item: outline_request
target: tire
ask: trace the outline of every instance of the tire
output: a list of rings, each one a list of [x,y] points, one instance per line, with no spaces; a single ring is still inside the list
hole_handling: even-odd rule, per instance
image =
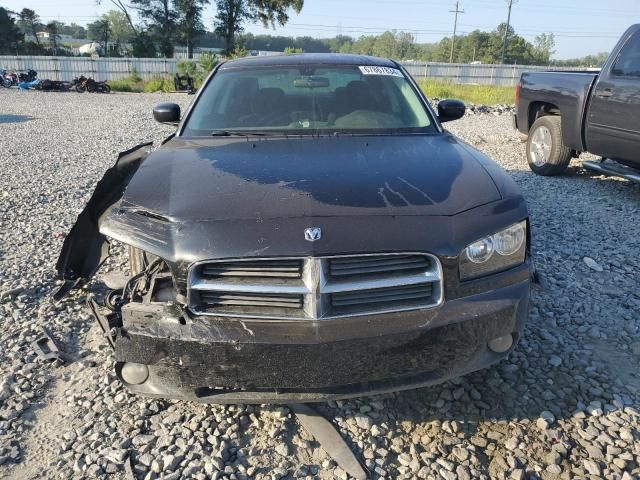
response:
[[[80,93],[84,93],[86,88],[79,84],[75,86],[75,88],[76,92]]]
[[[562,133],[561,117],[549,115],[538,118],[533,125],[529,133],[526,146],[526,150],[527,160],[530,168],[534,173],[545,176],[555,176],[563,174],[571,161],[572,155],[572,150],[564,145]]]
[[[102,93],[110,94],[109,93],[111,92],[111,88],[108,84],[104,84],[102,88]]]

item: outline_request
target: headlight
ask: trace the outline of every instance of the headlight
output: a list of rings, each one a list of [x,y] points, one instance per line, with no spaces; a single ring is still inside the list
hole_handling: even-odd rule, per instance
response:
[[[497,253],[504,256],[509,256],[515,254],[524,244],[526,233],[526,223],[523,222],[512,226],[500,232],[493,236],[494,245]]]
[[[466,248],[465,251],[467,257],[471,262],[479,264],[484,263],[490,259],[493,254],[494,250],[494,246],[492,237],[487,237],[483,239],[473,243]]]
[[[526,248],[526,220],[513,225],[501,231],[472,243],[460,254],[460,277],[463,281],[496,273],[522,264],[525,260]]]

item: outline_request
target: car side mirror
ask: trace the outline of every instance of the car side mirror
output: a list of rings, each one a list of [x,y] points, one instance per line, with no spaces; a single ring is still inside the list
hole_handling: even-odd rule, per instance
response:
[[[153,109],[153,115],[155,120],[160,123],[166,124],[177,125],[180,121],[181,111],[180,106],[174,103],[162,103],[157,105]]]
[[[466,109],[465,104],[461,101],[453,99],[447,99],[439,102],[437,107],[438,111],[438,116],[441,123],[442,123],[459,119],[463,117],[465,113]]]

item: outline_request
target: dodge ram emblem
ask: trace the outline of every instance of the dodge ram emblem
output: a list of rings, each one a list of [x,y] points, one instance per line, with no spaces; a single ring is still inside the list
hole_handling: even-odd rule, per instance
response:
[[[310,242],[314,242],[321,239],[322,235],[322,233],[321,228],[315,227],[311,227],[313,228],[306,228],[304,232],[305,239]]]

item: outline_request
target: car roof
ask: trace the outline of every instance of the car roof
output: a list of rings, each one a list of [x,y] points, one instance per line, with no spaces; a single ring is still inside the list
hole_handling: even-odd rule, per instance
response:
[[[397,64],[391,60],[382,58],[369,56],[348,54],[314,53],[303,54],[286,54],[246,57],[228,61],[221,65],[220,69],[250,67],[275,66],[321,65],[342,65],[365,66],[376,66],[397,68]]]

